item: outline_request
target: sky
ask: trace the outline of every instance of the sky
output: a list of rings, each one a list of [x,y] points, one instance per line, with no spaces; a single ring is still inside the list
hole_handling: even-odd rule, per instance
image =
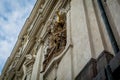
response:
[[[1,73],[1,72],[7,59],[10,55],[12,51],[12,50],[14,47],[17,40],[19,34],[24,24],[26,19],[29,17],[30,13],[33,8],[34,4],[35,4],[36,0],[0,0],[0,75]]]

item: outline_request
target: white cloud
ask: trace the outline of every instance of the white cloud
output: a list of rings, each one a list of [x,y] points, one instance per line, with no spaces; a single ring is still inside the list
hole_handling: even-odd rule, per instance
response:
[[[14,46],[17,39],[17,37],[20,31],[23,26],[24,23],[26,19],[29,15],[31,11],[36,0],[1,0],[0,5],[0,73],[3,66],[4,65],[6,60],[10,54]]]

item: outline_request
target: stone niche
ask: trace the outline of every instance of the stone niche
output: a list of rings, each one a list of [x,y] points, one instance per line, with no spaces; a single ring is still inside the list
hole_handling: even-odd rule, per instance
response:
[[[66,43],[66,14],[64,10],[59,10],[55,12],[55,16],[51,23],[48,27],[47,32],[47,34],[44,45],[44,55],[43,68],[41,72],[42,73],[46,71],[46,69],[51,68],[49,67],[48,67],[52,61],[53,61],[55,57],[59,56],[63,51],[65,49]],[[56,60],[58,61],[55,61],[54,65],[55,65],[61,60]]]

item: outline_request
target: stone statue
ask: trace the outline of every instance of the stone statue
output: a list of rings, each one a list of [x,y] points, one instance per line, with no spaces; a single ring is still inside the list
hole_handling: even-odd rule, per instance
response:
[[[26,59],[24,63],[23,64],[23,68],[22,66],[24,75],[22,79],[23,80],[26,78],[28,72],[29,66],[33,65],[35,59],[34,55],[30,54],[27,54],[25,57]]]
[[[23,71],[24,75],[22,79],[23,80],[25,80],[25,78],[27,74],[26,66],[27,65],[23,64]]]
[[[62,10],[58,11],[56,11],[56,16],[57,14],[56,18],[55,22],[56,20],[55,24],[57,25],[57,24],[62,27],[63,27],[64,24],[66,19],[66,13]]]
[[[65,11],[64,13],[61,9],[60,11],[56,11],[56,18],[53,22],[52,25],[49,26],[48,33],[48,39],[47,43],[48,43],[46,50],[45,57],[45,59],[43,63],[43,71],[42,69],[41,73],[45,71],[46,68],[49,63],[55,56],[59,55],[59,54],[64,48],[66,44],[66,30],[65,26],[66,16]]]

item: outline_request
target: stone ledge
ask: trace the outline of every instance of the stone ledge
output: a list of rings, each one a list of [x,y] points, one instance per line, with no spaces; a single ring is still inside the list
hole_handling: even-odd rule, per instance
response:
[[[91,58],[91,59],[86,65],[84,68],[78,75],[75,79],[76,80],[106,80],[106,74],[105,69],[106,67],[109,63],[113,57],[113,55],[106,51],[103,51],[98,58],[99,59],[95,59]]]
[[[113,55],[106,51],[103,51],[100,55],[97,60],[97,70],[98,74],[102,69],[106,68],[105,67],[110,61],[113,57]]]
[[[96,60],[92,58],[91,59],[86,65],[82,71],[81,70],[80,75],[79,73],[75,80],[92,80],[94,76],[95,77],[97,73],[96,65],[97,67],[96,62]]]
[[[94,80],[106,80],[105,71],[104,69],[100,71],[95,78],[92,79]]]
[[[93,80],[108,80],[108,79],[111,79],[111,80],[120,80],[120,52],[118,52],[118,54],[116,56],[112,58],[112,60],[109,61],[108,64],[105,64],[102,66],[102,70],[100,70],[96,77]],[[109,66],[109,68],[107,66]],[[103,64],[103,63],[101,62]],[[103,66],[104,66],[104,67]],[[101,69],[101,68],[100,69]],[[106,71],[107,70],[107,71]]]

